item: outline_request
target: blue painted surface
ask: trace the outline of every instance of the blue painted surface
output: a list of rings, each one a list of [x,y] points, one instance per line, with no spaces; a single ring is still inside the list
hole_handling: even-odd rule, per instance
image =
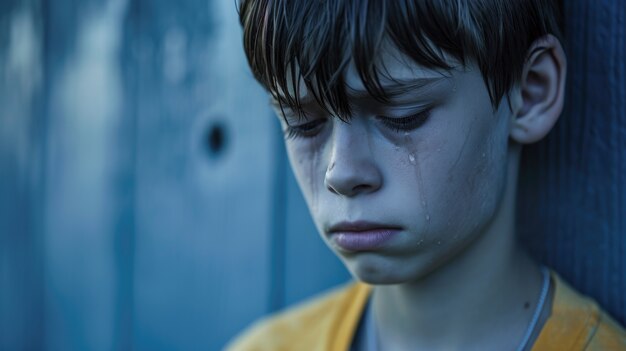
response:
[[[583,1],[564,1],[566,48],[568,59],[568,81],[565,111],[555,129],[545,141],[524,150],[521,168],[518,226],[521,238],[538,258],[555,268],[563,277],[583,292],[593,297],[622,323],[626,325],[626,177],[626,30],[626,2],[606,0],[597,2]]]
[[[44,328],[43,322],[43,245],[40,233],[42,208],[41,201],[43,189],[41,184],[42,172],[41,168],[43,145],[45,141],[45,120],[40,112],[42,108],[42,83],[43,63],[41,57],[41,15],[39,6],[18,6],[11,2],[1,2],[0,7],[0,119],[0,350],[38,349],[42,347]]]
[[[176,349],[217,349],[252,320],[268,311],[271,272],[270,265],[274,163],[272,123],[266,97],[247,71],[239,37],[239,31],[234,3],[219,1],[189,1],[184,4],[146,0],[135,5],[139,19],[134,31],[138,65],[136,157],[134,282],[133,293],[133,348],[140,350]],[[212,128],[221,128],[223,147],[217,148],[211,140]]]

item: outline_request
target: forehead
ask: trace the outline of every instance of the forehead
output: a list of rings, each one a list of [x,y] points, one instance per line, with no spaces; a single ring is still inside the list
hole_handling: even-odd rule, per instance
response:
[[[378,74],[379,81],[386,94],[391,97],[409,92],[427,88],[437,85],[448,83],[454,78],[455,72],[462,63],[442,53],[446,59],[446,63],[453,68],[449,70],[428,68],[417,63],[388,42],[386,42],[378,52],[375,62],[375,68]],[[347,97],[351,99],[361,99],[371,97],[362,79],[354,59],[352,59],[341,74],[343,79]],[[302,78],[298,82],[298,90],[294,89],[294,82],[288,81],[289,96],[298,96],[303,105],[316,104]],[[279,97],[285,96],[283,92],[279,92]]]
[[[439,82],[452,78],[453,74],[452,70],[433,69],[422,66],[402,53],[394,46],[386,42],[378,53],[376,60],[376,67],[379,73],[380,82],[382,87],[390,87],[421,88],[427,86],[432,83]],[[346,69],[343,75],[348,92],[353,92],[358,93],[367,91],[353,59]],[[459,64],[450,58],[446,58],[450,66],[456,66]]]

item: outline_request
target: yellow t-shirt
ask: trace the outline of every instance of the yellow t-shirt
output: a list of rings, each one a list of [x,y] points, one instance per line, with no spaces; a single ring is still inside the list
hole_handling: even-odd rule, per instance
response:
[[[247,350],[349,350],[355,332],[371,291],[371,286],[362,283],[352,282],[293,308],[255,323],[226,348],[232,351]],[[626,350],[626,331],[600,309],[594,301],[577,293],[552,272],[555,290],[551,313],[532,348],[533,351],[565,350],[569,351],[588,350]]]

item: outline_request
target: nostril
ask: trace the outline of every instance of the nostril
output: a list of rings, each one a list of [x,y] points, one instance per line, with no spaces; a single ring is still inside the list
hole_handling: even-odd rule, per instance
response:
[[[324,180],[324,184],[325,186],[331,193],[338,194],[338,193],[333,187],[328,180],[328,178],[327,176]],[[328,171],[327,174],[328,176]]]
[[[372,188],[372,186],[366,184],[360,184],[362,185],[358,185],[354,187],[353,186],[352,192],[355,193],[366,191]]]

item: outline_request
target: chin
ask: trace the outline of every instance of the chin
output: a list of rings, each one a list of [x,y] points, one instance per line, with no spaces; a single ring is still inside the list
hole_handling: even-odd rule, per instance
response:
[[[435,269],[433,267],[418,265],[418,268],[413,265],[408,265],[405,259],[397,259],[395,260],[371,254],[359,254],[358,257],[342,258],[348,269],[354,278],[365,283],[373,285],[394,285],[417,281],[422,279]]]

